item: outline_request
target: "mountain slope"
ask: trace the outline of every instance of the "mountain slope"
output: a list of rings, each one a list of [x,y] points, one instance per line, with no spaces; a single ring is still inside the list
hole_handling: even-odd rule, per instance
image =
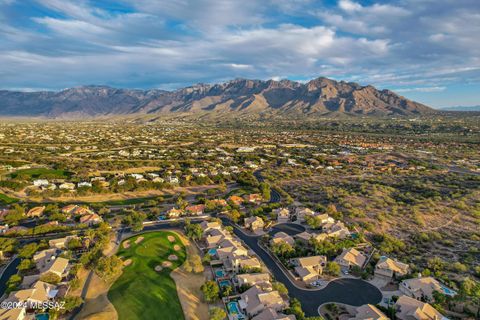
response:
[[[371,86],[361,86],[355,83],[339,82],[325,78],[317,78],[305,84],[287,80],[277,81],[271,80],[265,81],[257,80],[239,79],[216,85],[200,84],[174,91],[117,89],[104,86],[87,86],[68,89],[58,92],[22,92],[0,91],[0,115],[9,116],[80,117],[88,117],[129,114],[210,113],[220,115],[234,114],[236,116],[244,115],[269,116],[310,116],[334,114],[373,115],[372,116],[429,114],[436,112],[427,106],[411,101],[388,90],[378,90]]]

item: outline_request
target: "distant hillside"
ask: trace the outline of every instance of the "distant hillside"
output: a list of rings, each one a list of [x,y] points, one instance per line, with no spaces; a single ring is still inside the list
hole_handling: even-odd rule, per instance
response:
[[[200,84],[174,91],[117,89],[104,86],[87,86],[72,88],[57,92],[22,92],[0,91],[0,116],[39,116],[53,118],[80,118],[115,115],[142,114],[200,113],[215,116],[226,117],[230,116],[295,117],[345,114],[354,115],[383,116],[388,115],[418,115],[435,113],[436,111],[424,105],[411,101],[388,90],[378,90],[372,86],[361,86],[355,83],[339,82],[325,78],[317,78],[305,84],[287,80],[276,81],[272,80],[267,81],[239,79],[216,85]]]
[[[443,111],[473,111],[477,112],[480,111],[480,105],[476,105],[478,106],[458,106],[444,107],[440,109]]]

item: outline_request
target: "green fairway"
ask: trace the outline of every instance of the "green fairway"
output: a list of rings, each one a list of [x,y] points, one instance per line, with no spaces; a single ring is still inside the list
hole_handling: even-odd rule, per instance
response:
[[[0,193],[0,204],[11,204],[19,201],[17,200],[19,199],[12,198],[4,194]]]
[[[64,179],[70,177],[71,173],[67,171],[63,170],[59,170],[44,168],[34,168],[28,169],[18,170],[10,174],[10,177],[15,179],[20,176],[27,177],[30,179],[46,178],[49,179]]]
[[[124,261],[131,259],[133,263],[124,267],[123,272],[119,279],[113,284],[108,293],[108,297],[116,309],[120,320],[151,319],[179,320],[184,319],[182,308],[177,294],[175,282],[170,276],[170,272],[182,264],[186,257],[185,248],[176,233],[165,231],[160,231],[142,234],[129,239],[130,247],[125,249],[122,243],[120,247],[118,254]],[[155,267],[168,260],[168,255],[178,255],[178,261],[172,261],[172,266],[159,272],[155,271]],[[136,245],[134,241],[140,236],[145,239]],[[176,244],[180,246],[182,250],[176,251],[172,248]],[[168,240],[168,236],[173,236],[175,240],[174,244]]]

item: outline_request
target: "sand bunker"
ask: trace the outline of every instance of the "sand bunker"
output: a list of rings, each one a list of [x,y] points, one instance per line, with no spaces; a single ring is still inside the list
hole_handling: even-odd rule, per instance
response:
[[[128,266],[132,263],[132,259],[128,259],[124,261],[123,264],[124,266]]]
[[[123,242],[123,247],[124,249],[128,249],[130,247],[130,243],[128,239],[127,241]]]
[[[173,261],[179,260],[177,259],[179,258],[175,255],[169,255],[168,258],[168,260]]]
[[[157,272],[159,272],[163,270],[162,266],[158,265],[156,266],[155,266],[154,270]]]
[[[175,243],[175,237],[170,235],[170,236],[167,237],[169,241],[173,243],[174,241]]]
[[[141,236],[139,237],[135,240],[135,244],[137,244],[144,240],[144,237]]]
[[[173,249],[176,251],[178,251],[182,248],[178,245],[174,245]]]
[[[166,261],[162,262],[162,267],[167,268],[171,267],[172,265],[173,264],[169,261]]]

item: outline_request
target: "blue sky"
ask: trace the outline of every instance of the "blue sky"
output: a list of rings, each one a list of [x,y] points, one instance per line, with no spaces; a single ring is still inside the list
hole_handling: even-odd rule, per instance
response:
[[[15,90],[58,90],[69,87],[90,84],[102,84],[120,87],[173,89],[201,82],[214,83],[238,78],[307,80],[322,76],[392,89],[402,95],[435,107],[458,105],[480,105],[480,0],[422,0],[368,1],[340,0],[336,1],[306,0],[132,0],[113,1],[61,0],[0,0],[0,88]]]

